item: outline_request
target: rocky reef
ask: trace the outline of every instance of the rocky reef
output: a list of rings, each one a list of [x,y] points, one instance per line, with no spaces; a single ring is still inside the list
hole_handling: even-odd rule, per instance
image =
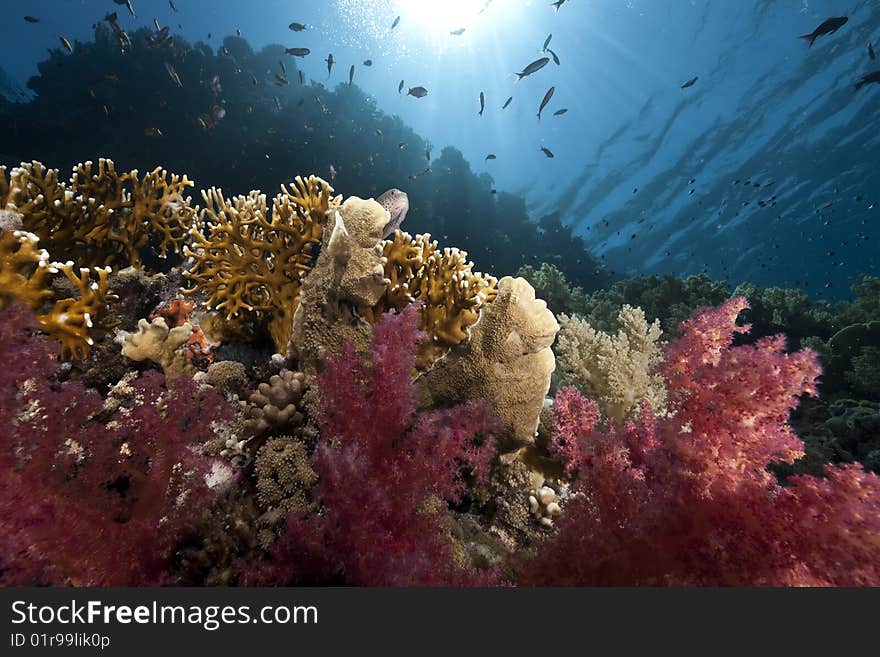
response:
[[[825,386],[858,386],[875,395],[876,323],[852,306],[845,325],[811,350],[787,351],[782,338],[759,335],[749,342],[736,317],[749,309],[760,331],[798,308],[783,295],[751,291],[753,308],[740,295],[691,312],[691,300],[720,291],[705,281],[666,281],[657,291],[687,296],[679,304],[627,305],[633,286],[619,286],[598,299],[566,289],[565,278],[548,266],[522,273],[540,279],[539,292],[524,278],[480,273],[464,251],[402,230],[408,196],[394,189],[394,201],[343,197],[318,176],[296,177],[270,200],[260,190],[231,198],[212,187],[193,205],[188,177],[156,169],[144,176],[102,160],[77,165],[68,180],[38,162],[0,170],[0,359],[9,364],[0,371],[0,510],[11,527],[0,540],[0,583],[61,585],[342,583],[367,585],[612,584],[880,584],[880,479],[855,465],[825,468],[821,477],[792,477],[784,488],[767,467],[774,463],[790,468],[805,451],[786,420],[803,397],[808,412],[817,396],[820,357],[828,361]],[[811,415],[822,430],[870,433],[877,404],[837,401],[830,412]],[[865,462],[877,461],[875,445],[848,446]],[[682,320],[667,340],[661,308]],[[817,310],[807,318],[822,327],[831,322]],[[657,545],[665,546],[662,558],[646,558]]]

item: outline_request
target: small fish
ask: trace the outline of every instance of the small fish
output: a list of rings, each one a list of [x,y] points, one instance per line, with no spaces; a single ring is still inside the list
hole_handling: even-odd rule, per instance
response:
[[[273,99],[274,105],[277,111],[281,111],[282,110],[282,106],[278,97],[273,95]]]
[[[373,65],[373,61],[370,59],[368,59],[364,61],[363,64],[365,67],[369,67]]]
[[[154,17],[153,21],[155,28],[157,32],[161,30],[161,27],[159,23],[157,18]]]
[[[291,22],[288,27],[291,31],[300,32],[308,28],[305,24],[295,22]]]
[[[565,2],[567,0],[558,0],[555,2],[551,3],[551,6],[555,7],[556,11],[558,12],[561,7]]]
[[[326,61],[328,70],[328,80],[332,73],[332,69],[334,62],[333,56],[331,52],[328,56],[324,61]]]
[[[399,95],[401,93],[404,86],[404,80],[401,80],[398,87],[398,91]]]
[[[555,64],[558,66],[560,65],[560,61],[556,53],[551,49],[547,48],[547,53],[548,51],[551,55]]]
[[[298,73],[300,84],[303,85],[304,83],[304,74],[302,70],[299,70]]]
[[[848,17],[843,17],[835,17],[829,18],[822,22],[812,33],[803,35],[797,38],[799,38],[807,40],[810,48],[811,48],[816,39],[821,36],[833,34],[848,22]]]
[[[545,94],[541,102],[537,116],[537,117],[540,122],[542,112],[551,99],[555,91],[555,86],[549,88]]]
[[[399,150],[404,150],[407,146],[407,142],[404,141],[400,141],[398,145]]]
[[[241,32],[239,28],[236,28],[236,36],[241,37]]]
[[[530,63],[522,72],[516,74],[519,81],[523,78],[536,72],[542,68],[550,61],[548,57],[543,57]]]
[[[382,137],[383,139],[383,134],[382,130],[377,128],[375,131],[377,136],[381,139]]]
[[[256,86],[258,85],[258,81],[256,77],[253,74],[251,75],[252,83],[255,87]]]
[[[554,154],[547,148],[543,146],[540,149],[545,155],[548,158],[554,158]]]
[[[59,37],[60,41],[62,44],[68,51],[71,55],[73,52],[73,48],[68,39],[62,35],[62,36]]]
[[[169,34],[171,27],[167,26],[158,30],[155,34],[148,35],[145,40],[145,46],[152,48],[162,46],[168,43],[171,38]],[[115,30],[119,25],[114,23],[113,26]],[[119,36],[121,37],[126,33],[122,32]],[[128,39],[127,34],[124,39]]]
[[[178,12],[178,10],[173,0],[169,0],[169,5],[173,12]]]
[[[466,31],[466,28],[460,28],[450,32],[450,35],[460,36],[461,35]]]
[[[126,6],[131,15],[136,18],[137,16],[134,10],[132,5],[131,0],[113,0],[115,4],[122,6]]]
[[[407,177],[411,180],[414,180],[420,177],[428,174],[432,171],[430,167],[426,167],[426,168],[414,174],[411,174]]]
[[[855,89],[857,90],[861,89],[864,85],[875,83],[880,84],[880,70],[876,70],[865,75],[860,78],[855,85]]]
[[[297,47],[293,48],[286,48],[285,51],[286,54],[298,57],[304,57],[311,53],[310,49],[306,48],[300,48]]]
[[[283,62],[284,61],[279,60],[278,64],[279,63],[281,71],[283,75],[286,75],[286,68]]]
[[[337,172],[333,164],[329,164],[329,174],[331,184],[335,179],[337,174]]]
[[[561,116],[567,113],[568,109],[567,108],[563,108],[554,112],[554,116]]]
[[[391,28],[392,30],[396,28],[400,21],[401,17],[399,16],[397,16],[394,20],[391,26]]]
[[[26,15],[25,17],[24,15],[24,20],[29,23],[36,23],[40,22],[40,18],[28,15]]]
[[[501,109],[505,109],[509,106],[513,99],[513,98],[511,95],[505,102]]]
[[[144,135],[148,137],[152,137],[163,136],[163,134],[159,128],[151,127],[144,129]]]
[[[481,91],[479,96],[480,106],[480,110],[478,114],[480,116],[482,116],[484,111],[485,105],[485,99],[484,92]]]
[[[680,88],[683,89],[689,88],[693,86],[698,80],[700,76],[696,76],[682,84]]]
[[[542,51],[543,52],[547,52],[548,48],[548,46],[552,38],[552,33],[548,35],[543,44]]]
[[[871,60],[875,60],[876,58],[876,54],[874,49],[872,43],[869,42],[867,46],[868,54]]]
[[[285,86],[289,84],[289,83],[288,79],[284,76],[280,74],[276,74],[275,77],[275,84],[279,86]]]
[[[411,95],[417,98],[422,98],[428,95],[428,91],[425,87],[421,86],[417,86],[409,89],[408,91],[408,95]]]
[[[431,152],[430,145],[426,143],[425,150],[425,156],[427,161],[430,162],[431,156]]]
[[[220,81],[220,76],[216,73],[209,82],[209,87],[213,95],[215,96],[219,95],[222,91],[222,87]]]
[[[355,65],[352,64],[350,68],[349,75],[349,85],[351,85],[353,81],[353,79],[355,72]]]
[[[497,159],[496,155],[494,154],[487,154],[484,161],[493,160]]]

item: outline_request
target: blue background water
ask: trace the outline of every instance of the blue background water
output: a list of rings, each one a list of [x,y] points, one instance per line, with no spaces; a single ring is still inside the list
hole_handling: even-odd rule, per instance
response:
[[[568,0],[557,14],[547,1],[496,0],[486,1],[291,1],[175,0],[179,13],[172,13],[167,0],[133,0],[137,18],[109,0],[2,2],[8,20],[0,24],[0,47],[4,53],[0,86],[16,95],[62,33],[70,39],[90,40],[92,24],[114,9],[127,31],[157,21],[189,40],[207,40],[215,46],[237,29],[257,48],[270,43],[311,48],[312,54],[297,62],[313,80],[327,80],[325,58],[331,51],[337,63],[328,82],[347,82],[350,64],[356,63],[355,83],[440,149],[448,144],[460,148],[476,170],[491,173],[497,188],[523,194],[535,216],[558,210],[605,262],[621,273],[702,272],[731,281],[802,287],[817,297],[833,298],[844,293],[852,276],[878,273],[880,84],[854,91],[855,79],[880,66],[868,58],[867,43],[880,36],[880,3],[875,1],[803,0]],[[552,33],[551,47],[562,60],[517,83],[513,74],[540,56],[544,39]],[[810,32],[825,18],[842,15],[850,20],[837,34],[820,38],[811,49],[796,36]],[[539,102],[550,85],[557,88],[540,124],[536,117]],[[405,89],[417,85],[429,88],[423,100],[405,96]],[[310,29],[297,34],[287,29],[291,20],[306,23]],[[16,14],[40,16],[39,24],[26,24]],[[478,116],[480,90],[488,100],[483,117]],[[699,75],[693,88],[679,89],[682,82]],[[539,147],[548,147],[556,156],[548,160]],[[515,99],[505,111],[499,108],[511,94]],[[402,16],[396,30],[389,29],[396,15]],[[404,94],[397,94],[399,80],[405,80]],[[448,33],[466,27],[461,37]]]

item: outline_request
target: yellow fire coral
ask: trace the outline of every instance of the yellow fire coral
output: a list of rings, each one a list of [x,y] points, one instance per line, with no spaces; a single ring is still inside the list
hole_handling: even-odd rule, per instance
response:
[[[598,402],[604,414],[619,425],[634,416],[642,399],[646,399],[656,414],[665,410],[666,391],[663,379],[655,370],[662,358],[658,343],[661,332],[659,320],[649,325],[641,308],[624,305],[618,316],[620,330],[613,336],[594,329],[583,319],[561,315],[559,319],[561,327],[556,348],[556,354],[564,381],[578,386],[590,397]]]
[[[193,222],[196,210],[190,206],[190,199],[182,194],[194,184],[185,176],[181,177],[158,167],[141,178],[138,171],[119,173],[110,159],[100,159],[96,170],[91,161],[76,166],[69,182],[61,182],[56,169],[49,169],[37,161],[13,168],[7,182],[4,167],[0,180],[0,205],[22,214],[24,229],[37,234],[56,259],[72,259],[92,265],[141,266],[140,250],[153,240],[157,242],[161,257],[166,257],[169,249],[178,254]]]
[[[292,318],[298,303],[302,275],[312,268],[328,211],[339,205],[342,197],[332,197],[333,188],[320,178],[312,176],[306,179],[296,177],[292,190],[283,185],[274,199],[271,214],[267,208],[266,195],[255,192],[229,200],[223,197],[222,191],[214,188],[202,194],[206,204],[199,218],[200,228],[192,231],[192,245],[184,247],[186,255],[195,259],[195,264],[185,275],[195,283],[186,294],[201,292],[207,295],[209,307],[224,313],[229,320],[243,311],[252,312],[268,321],[267,327],[278,352],[284,352],[290,337]]]
[[[39,239],[34,233],[18,230],[0,230],[0,309],[12,303],[23,303],[35,312],[38,323],[49,336],[60,341],[62,358],[85,358],[93,341],[88,333],[110,297],[108,290],[109,267],[92,270],[81,268],[76,270],[72,262],[51,264],[48,252],[38,247]],[[52,299],[50,280],[53,274],[61,272],[78,291],[78,298],[67,298],[56,301],[48,312],[40,313],[41,308]],[[93,281],[93,273],[98,279]]]
[[[420,314],[420,328],[428,333],[430,341],[422,345],[418,354],[417,365],[421,370],[427,368],[451,348],[466,341],[470,327],[478,321],[481,306],[494,300],[497,295],[497,278],[472,271],[474,263],[467,260],[467,253],[454,248],[439,249],[437,241],[432,241],[429,234],[413,236],[398,229],[392,238],[384,243],[385,277],[390,280],[385,295],[375,307],[359,309],[363,317],[374,323],[380,319],[383,312],[392,309],[399,311],[414,302],[423,302]]]

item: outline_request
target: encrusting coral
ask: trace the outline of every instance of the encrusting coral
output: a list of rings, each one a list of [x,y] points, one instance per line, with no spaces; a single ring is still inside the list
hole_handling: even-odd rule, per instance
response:
[[[604,414],[619,425],[636,414],[640,401],[646,399],[657,414],[661,414],[665,406],[666,392],[663,378],[655,371],[662,358],[658,343],[661,332],[658,319],[649,325],[641,309],[626,305],[618,313],[619,330],[613,335],[596,330],[583,319],[561,315],[559,320],[561,327],[556,347],[556,353],[563,383],[576,385],[599,404]]]
[[[138,171],[118,173],[112,160],[101,158],[96,169],[91,161],[78,164],[68,182],[61,182],[57,169],[49,169],[39,162],[24,163],[12,169],[7,183],[4,166],[0,171],[0,195],[2,207],[21,213],[24,229],[36,234],[55,258],[72,260],[94,266],[142,266],[140,250],[152,242],[157,244],[160,257],[167,257],[169,250],[178,254],[193,224],[195,212],[184,192],[194,184],[185,176],[171,174],[159,167],[141,177]]]
[[[398,229],[391,238],[384,243],[383,251],[385,275],[390,282],[382,299],[374,307],[358,309],[362,316],[375,324],[388,309],[400,311],[412,303],[421,302],[419,328],[427,333],[430,339],[420,346],[417,358],[417,368],[425,370],[452,347],[467,340],[469,327],[476,323],[483,305],[494,300],[497,295],[497,278],[472,271],[474,263],[467,260],[467,253],[455,248],[439,249],[437,241],[432,241],[430,234],[412,236]]]
[[[325,357],[339,352],[346,341],[361,349],[366,347],[371,337],[370,324],[356,315],[355,308],[375,306],[383,296],[389,282],[384,273],[383,241],[382,235],[391,215],[375,200],[351,197],[329,215],[320,253],[313,269],[303,281],[301,298],[294,315],[289,354],[299,359],[299,368],[310,374],[316,372],[320,363]]]
[[[185,254],[194,259],[194,265],[185,273],[194,283],[186,294],[205,293],[209,308],[223,313],[228,320],[234,318],[244,311],[257,314],[264,321],[278,353],[284,353],[289,342],[293,314],[298,304],[303,274],[312,268],[330,210],[339,205],[341,197],[332,197],[333,188],[319,177],[311,176],[305,179],[297,176],[291,190],[283,185],[269,212],[266,196],[256,191],[230,199],[223,198],[222,191],[214,188],[202,193],[206,206],[200,213],[198,228],[192,231],[192,243],[185,248]]]
[[[534,290],[524,278],[503,277],[498,285],[498,297],[484,308],[479,322],[472,328],[470,341],[453,349],[430,370],[418,380],[422,406],[429,407],[485,398],[495,415],[502,421],[506,435],[517,444],[534,444],[539,418],[555,366],[555,361],[551,346],[560,327],[544,301],[536,299]]]

